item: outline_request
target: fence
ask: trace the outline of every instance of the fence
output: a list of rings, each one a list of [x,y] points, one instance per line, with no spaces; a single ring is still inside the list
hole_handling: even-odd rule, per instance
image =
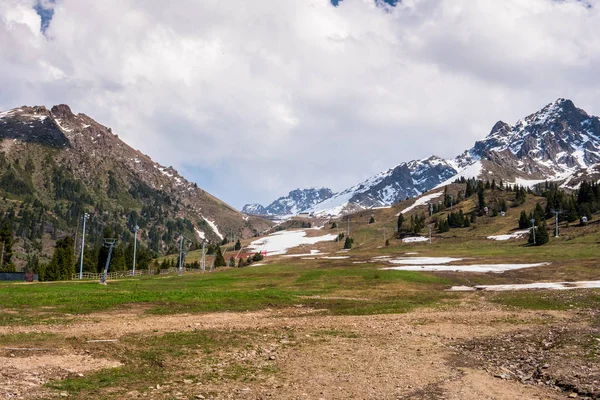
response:
[[[39,279],[37,274],[22,272],[0,272],[0,281],[14,281],[31,282]]]
[[[153,269],[144,269],[140,270],[136,269],[135,276],[165,274],[178,273],[180,269],[173,267],[170,268],[157,270]],[[121,271],[111,272],[107,273],[107,280],[112,279],[116,279],[130,277],[134,276],[132,269],[127,271]],[[98,273],[82,272],[82,279],[87,280],[100,280],[104,273]],[[200,269],[195,269],[183,267],[183,272],[190,273],[195,273],[204,272]],[[74,273],[71,278],[73,280],[79,280],[79,273]]]

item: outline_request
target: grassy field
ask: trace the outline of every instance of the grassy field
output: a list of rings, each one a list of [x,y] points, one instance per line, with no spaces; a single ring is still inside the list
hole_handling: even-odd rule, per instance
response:
[[[273,307],[286,307],[299,304],[318,306],[333,314],[361,314],[406,311],[416,306],[455,297],[441,290],[451,284],[451,280],[433,275],[414,272],[380,271],[370,267],[336,267],[315,269],[308,266],[269,265],[202,274],[191,273],[180,276],[156,276],[118,280],[103,286],[94,281],[29,284],[0,284],[0,303],[5,311],[0,314],[0,324],[31,323],[42,321],[53,321],[68,314],[80,314],[115,309],[133,304],[144,306],[149,314],[168,314],[188,312],[242,311]],[[359,301],[343,298],[349,294],[353,297],[366,299]]]
[[[594,312],[600,304],[600,290],[500,292],[450,292],[445,290],[454,285],[466,285],[600,279],[599,259],[600,225],[595,221],[586,227],[561,225],[561,237],[540,248],[526,245],[526,238],[501,242],[489,240],[486,236],[508,233],[515,230],[515,221],[522,209],[532,209],[537,200],[529,196],[526,205],[510,210],[506,217],[482,217],[471,227],[433,235],[433,243],[405,243],[392,236],[396,215],[406,204],[374,211],[377,222],[369,224],[370,210],[353,216],[350,227],[356,245],[340,259],[267,257],[266,265],[232,269],[226,268],[204,274],[195,272],[176,275],[147,276],[110,281],[105,287],[95,281],[39,283],[0,283],[0,333],[0,343],[7,348],[47,348],[66,353],[119,361],[119,367],[101,368],[82,374],[64,373],[47,377],[44,388],[52,393],[83,399],[101,399],[133,397],[184,398],[200,384],[205,388],[218,388],[226,381],[234,385],[269,381],[273,376],[280,376],[277,364],[269,361],[273,343],[282,343],[281,348],[305,345],[304,350],[334,340],[358,340],[372,331],[369,321],[361,334],[336,325],[328,318],[425,312],[413,323],[416,327],[429,320],[426,311],[451,314],[456,310],[503,310],[507,313],[491,321],[522,324],[521,311],[539,312],[540,326],[544,326],[548,311],[565,312],[575,311],[586,323],[599,324]],[[382,270],[386,263],[369,263],[376,256],[403,256],[407,254],[430,257],[445,256],[464,258],[464,264],[549,262],[546,266],[501,273],[472,274],[456,272],[434,273]],[[271,319],[290,310],[308,310],[319,321],[316,326],[303,328],[302,335],[288,328],[283,316],[272,329],[268,321],[265,326],[239,328],[247,312],[266,312]],[[118,342],[108,344],[86,342],[93,336],[93,327],[108,321],[118,330],[120,316],[133,314],[143,329],[117,334]],[[172,318],[199,318],[230,313],[243,317],[227,329],[201,328],[185,323],[176,329],[167,325]],[[305,254],[312,248],[335,256],[342,243],[322,242],[314,246],[292,249],[291,253]],[[92,323],[92,331],[70,332],[68,327]],[[333,232],[327,223],[320,231],[311,231],[310,235],[322,235]],[[187,262],[200,259],[200,252],[189,252]],[[180,385],[188,387],[186,394],[179,397],[175,388]],[[466,213],[473,207],[472,200],[460,204]],[[205,398],[218,397],[218,392],[201,391]],[[160,386],[166,382],[170,395],[163,395]],[[391,245],[385,247],[384,229]],[[306,315],[292,311],[291,318]],[[149,319],[156,325],[144,326]],[[27,357],[17,351],[15,357]]]

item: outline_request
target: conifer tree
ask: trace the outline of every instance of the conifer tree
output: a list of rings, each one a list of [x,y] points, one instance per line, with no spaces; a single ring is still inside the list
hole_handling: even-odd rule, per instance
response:
[[[221,247],[217,246],[216,251],[216,253],[214,265],[216,267],[226,266],[226,263],[220,248]]]
[[[346,237],[344,245],[344,249],[351,249],[352,247],[352,241],[350,237]]]
[[[519,229],[525,229],[529,227],[530,222],[526,212],[523,210],[520,215],[519,222]]]
[[[400,232],[403,230],[402,225],[404,224],[405,220],[404,216],[401,212],[398,217],[397,226],[397,231]]]
[[[70,236],[57,241],[55,245],[55,250],[52,259],[45,270],[44,276],[44,280],[50,281],[67,280],[71,278],[71,274],[74,273],[74,258],[73,249],[74,241]]]
[[[16,268],[12,262],[12,258],[13,250],[12,252],[13,240],[13,233],[9,223],[5,221],[0,229],[0,272],[15,272]]]

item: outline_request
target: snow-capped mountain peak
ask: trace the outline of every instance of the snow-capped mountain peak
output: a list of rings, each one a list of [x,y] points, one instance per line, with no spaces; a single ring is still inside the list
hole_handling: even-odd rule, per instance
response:
[[[266,207],[259,204],[246,204],[241,211],[247,214],[281,216],[288,216],[297,214],[333,196],[333,192],[327,188],[309,188],[305,189],[296,189],[289,192],[287,196],[283,196],[276,200]]]
[[[507,183],[530,185],[548,180],[560,181],[564,186],[574,187],[585,177],[600,177],[600,118],[589,115],[575,106],[571,100],[560,98],[512,125],[499,120],[487,136],[452,160],[445,160],[437,156],[401,163],[392,168],[372,176],[360,183],[344,190],[309,208],[308,211],[320,215],[339,215],[365,208],[389,206],[408,197],[417,196],[433,188],[449,184],[459,177],[503,180]]]

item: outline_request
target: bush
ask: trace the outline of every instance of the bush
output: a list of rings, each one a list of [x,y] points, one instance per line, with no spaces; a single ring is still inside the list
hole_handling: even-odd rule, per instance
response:
[[[352,247],[352,239],[350,237],[346,237],[344,245],[344,249],[351,249]]]

